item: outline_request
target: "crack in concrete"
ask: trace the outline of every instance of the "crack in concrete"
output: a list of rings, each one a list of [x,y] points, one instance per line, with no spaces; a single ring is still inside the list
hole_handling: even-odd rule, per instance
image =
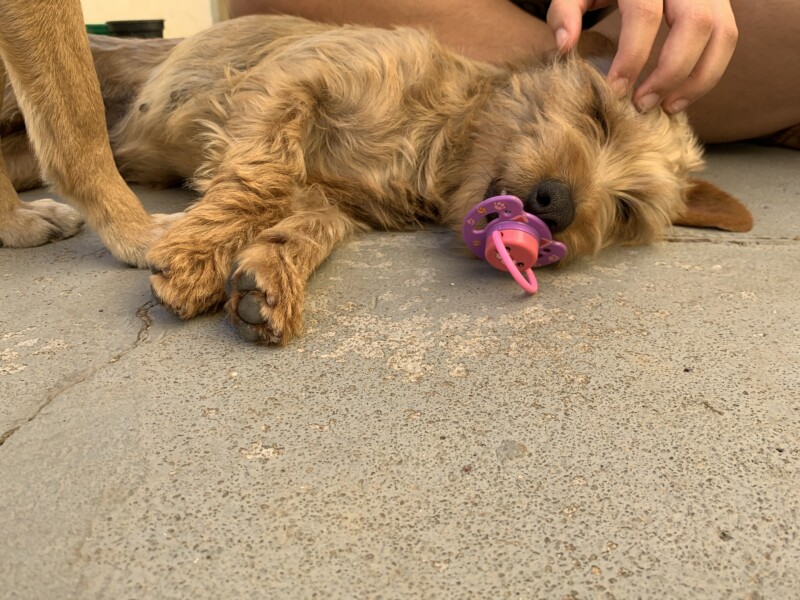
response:
[[[105,363],[84,370],[79,373],[70,381],[48,393],[46,400],[37,408],[33,414],[20,424],[0,434],[0,447],[20,429],[34,420],[51,404],[60,396],[88,379],[108,365],[117,363],[121,358],[132,351],[149,338],[149,332],[154,320],[149,312],[157,303],[152,299],[137,308],[136,316],[143,322],[133,343],[129,348],[115,355]]]
[[[736,239],[709,237],[666,237],[662,240],[669,243],[705,243],[723,245],[729,245],[747,247],[763,245],[786,245],[800,241],[800,236],[792,237],[752,237],[745,239]]]
[[[137,308],[136,315],[142,322],[136,338],[134,342],[130,347],[116,355],[109,360],[109,364],[116,363],[124,356],[137,348],[140,344],[149,339],[149,332],[154,320],[150,314],[150,310],[156,305],[156,301],[151,299]]]
[[[724,415],[725,413],[711,405],[707,400],[704,400],[701,404],[707,409],[719,415]]]
[[[92,374],[98,370],[98,366],[81,371],[73,380],[63,385],[59,388],[48,393],[46,400],[38,407],[34,413],[23,422],[0,435],[0,447],[21,428],[36,419],[42,411],[46,408],[57,398],[62,394],[88,379]]]

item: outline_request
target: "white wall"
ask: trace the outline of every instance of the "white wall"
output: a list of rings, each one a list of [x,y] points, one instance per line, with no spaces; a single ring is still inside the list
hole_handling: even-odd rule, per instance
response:
[[[185,37],[208,27],[212,24],[212,8],[217,4],[217,0],[82,0],[85,23],[102,23],[112,20],[165,19],[165,37]]]

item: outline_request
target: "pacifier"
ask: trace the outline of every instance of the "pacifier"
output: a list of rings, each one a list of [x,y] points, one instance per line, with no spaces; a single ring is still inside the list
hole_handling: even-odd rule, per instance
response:
[[[525,211],[523,203],[519,198],[509,195],[500,195],[485,200],[476,205],[465,217],[462,229],[462,235],[465,242],[475,255],[489,262],[494,268],[509,272],[517,283],[529,294],[535,294],[538,290],[538,285],[532,268],[556,263],[567,255],[567,248],[563,243],[553,240],[550,230],[541,219]]]

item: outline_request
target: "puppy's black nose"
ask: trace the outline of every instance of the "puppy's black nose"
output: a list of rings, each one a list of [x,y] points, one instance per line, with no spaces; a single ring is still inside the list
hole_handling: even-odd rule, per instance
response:
[[[575,212],[571,188],[567,183],[554,179],[548,179],[539,183],[533,192],[523,203],[526,211],[538,217],[544,221],[553,233],[565,230],[574,220]]]

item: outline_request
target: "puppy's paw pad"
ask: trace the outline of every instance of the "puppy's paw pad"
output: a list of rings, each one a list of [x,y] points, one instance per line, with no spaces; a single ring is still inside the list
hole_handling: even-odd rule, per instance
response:
[[[291,333],[295,328],[293,317],[295,313],[288,298],[277,295],[274,285],[259,285],[256,275],[250,271],[240,269],[236,264],[226,284],[226,291],[229,297],[227,308],[230,319],[239,336],[246,341],[265,344],[282,345],[288,341]]]
[[[13,210],[9,216],[4,219],[0,226],[0,246],[19,248],[35,247],[74,236],[79,232],[84,221],[80,213],[70,206],[48,199],[41,199],[29,202],[24,202]]]
[[[240,298],[237,308],[237,314],[242,320],[250,324],[255,325],[263,324],[264,320],[262,313],[262,308],[266,308],[264,306],[265,302],[263,298],[259,298],[258,292],[251,291]]]
[[[268,321],[258,324],[251,324],[240,318],[233,318],[232,316],[231,321],[237,334],[245,341],[255,343],[273,345],[281,345],[285,342],[281,331],[276,329]]]

